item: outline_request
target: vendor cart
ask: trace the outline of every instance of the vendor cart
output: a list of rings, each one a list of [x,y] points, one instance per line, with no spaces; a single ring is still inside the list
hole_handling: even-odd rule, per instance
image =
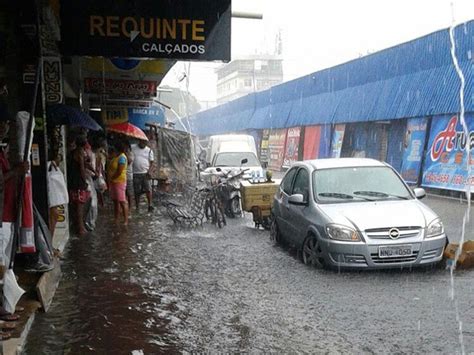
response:
[[[253,219],[256,228],[263,227],[266,229],[270,229],[270,224],[271,207],[273,202],[273,198],[279,187],[281,180],[279,179],[273,179],[275,180],[255,183],[246,180],[241,182],[241,187],[242,207],[244,211],[253,213]]]

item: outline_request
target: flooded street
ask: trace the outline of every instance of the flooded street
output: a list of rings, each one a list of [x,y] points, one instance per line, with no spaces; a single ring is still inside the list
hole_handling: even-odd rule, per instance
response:
[[[455,353],[461,351],[460,333],[455,311],[456,303],[462,320],[462,343],[466,352],[474,352],[474,272],[457,271],[455,280],[456,302],[450,300],[450,274],[443,269],[364,272],[342,272],[311,269],[300,262],[293,250],[271,244],[268,231],[254,230],[250,215],[242,219],[231,220],[226,228],[219,230],[211,225],[193,230],[177,230],[162,211],[138,214],[134,211],[128,232],[120,226],[112,226],[109,213],[101,214],[96,233],[85,238],[71,240],[63,264],[63,278],[48,314],[38,314],[29,337],[25,353],[70,354],[95,353],[130,354],[135,350],[147,354],[189,352],[208,352],[343,353]]]

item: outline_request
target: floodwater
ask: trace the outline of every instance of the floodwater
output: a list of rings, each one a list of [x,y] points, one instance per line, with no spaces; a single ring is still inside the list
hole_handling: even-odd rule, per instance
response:
[[[461,318],[464,350],[468,353],[474,351],[474,273],[469,271],[455,271],[456,305],[450,300],[450,273],[442,269],[364,272],[338,272],[312,269],[302,264],[291,249],[272,245],[267,231],[254,229],[250,217],[232,220],[222,231],[211,225],[193,230],[175,230],[168,218],[158,211],[151,214],[134,212],[129,229],[112,225],[109,213],[102,213],[96,233],[85,238],[71,240],[63,265],[63,277],[49,313],[37,315],[25,352],[29,354],[81,354],[85,353],[118,354],[151,354],[188,352],[363,353],[460,353],[460,332],[455,310],[457,305]]]

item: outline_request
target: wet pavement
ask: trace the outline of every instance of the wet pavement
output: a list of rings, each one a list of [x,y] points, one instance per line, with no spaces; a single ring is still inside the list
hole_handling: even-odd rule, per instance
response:
[[[114,354],[149,354],[189,352],[361,353],[450,353],[474,351],[474,271],[457,271],[454,281],[456,300],[450,300],[451,284],[450,273],[442,269],[363,272],[342,272],[311,269],[300,262],[292,249],[271,245],[268,232],[254,229],[249,215],[242,219],[231,220],[226,228],[220,230],[211,225],[192,231],[175,229],[169,220],[159,212],[134,214],[128,230],[111,224],[110,214],[103,213],[96,234],[70,241],[63,264],[63,277],[52,306],[47,314],[38,314],[29,337],[25,354],[76,354],[91,353]],[[428,199],[428,203],[452,211],[446,202]],[[447,227],[455,231],[458,216],[453,215]]]

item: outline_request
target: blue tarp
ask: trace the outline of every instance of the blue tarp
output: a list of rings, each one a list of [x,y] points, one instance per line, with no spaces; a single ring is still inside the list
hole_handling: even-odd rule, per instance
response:
[[[398,119],[413,117],[422,117],[460,111],[459,93],[460,81],[453,65],[450,50],[449,30],[445,29],[406,43],[330,68],[284,83],[262,92],[254,93],[207,111],[201,112],[192,117],[197,134],[210,134],[249,129],[280,128],[329,123],[343,123]],[[474,111],[473,89],[474,75],[474,64],[472,56],[474,49],[474,20],[455,28],[456,55],[466,78],[465,103],[467,112]]]

